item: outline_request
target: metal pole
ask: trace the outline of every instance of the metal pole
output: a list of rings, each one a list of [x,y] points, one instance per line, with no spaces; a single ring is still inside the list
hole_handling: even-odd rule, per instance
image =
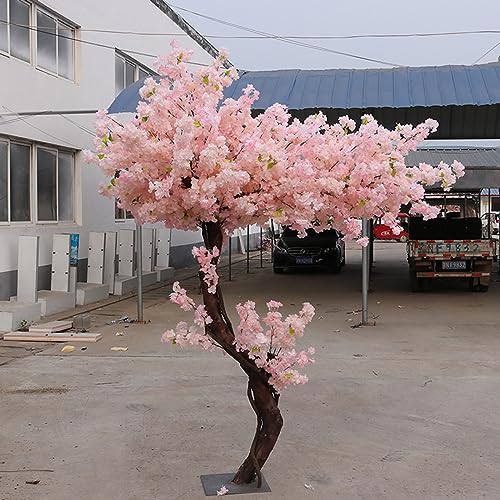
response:
[[[370,250],[369,245],[362,247],[362,322],[363,326],[368,324],[368,301],[369,279],[370,255]],[[362,237],[369,237],[369,220],[363,217],[362,222]]]
[[[142,255],[142,225],[136,223],[137,247],[137,307],[137,319],[139,322],[143,322],[143,278]]]
[[[232,278],[232,234],[230,234],[229,237],[228,255],[229,271],[229,276],[228,278],[230,282]]]
[[[249,272],[249,264],[250,264],[249,259],[249,255],[250,235],[250,227],[251,226],[247,225],[246,245],[246,253],[247,251],[246,260],[246,269],[247,275]]]
[[[491,188],[488,188],[488,217],[487,219],[488,229],[487,236],[488,234],[488,239],[491,239]]]
[[[261,226],[260,228],[260,266],[262,269],[263,265],[263,230]]]

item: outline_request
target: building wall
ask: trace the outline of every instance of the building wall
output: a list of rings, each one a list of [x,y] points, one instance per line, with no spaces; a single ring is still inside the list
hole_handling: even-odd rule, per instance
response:
[[[189,37],[150,0],[108,0],[105,4],[98,0],[88,0],[81,2],[62,0],[47,0],[41,5],[64,17],[79,27],[76,38],[110,46],[111,49],[77,42],[75,63],[76,77],[74,82],[51,75],[21,60],[0,54],[0,113],[47,110],[88,110],[106,108],[115,97],[115,47],[126,53],[131,50],[151,54],[168,53],[170,40],[176,38],[180,46],[194,49],[193,61],[208,64],[212,57]],[[84,164],[81,151],[92,147],[92,135],[78,126],[93,131],[94,115],[67,115],[74,123],[60,116],[27,117],[13,122],[11,117],[0,117],[0,135],[21,138],[70,148],[76,151],[75,207],[76,215],[74,223],[39,224],[23,223],[0,224],[0,300],[15,294],[17,262],[17,243],[19,235],[40,235],[40,286],[48,287],[47,270],[51,262],[52,234],[72,232],[80,233],[80,258],[84,262],[87,257],[88,231],[110,231],[133,227],[133,221],[115,223],[114,202],[98,194],[97,187],[104,179],[96,166]],[[185,256],[187,245],[201,241],[200,234],[174,231],[172,238],[173,247],[172,252],[172,266],[189,263],[190,256]],[[168,36],[142,36],[91,31],[97,29],[172,34]],[[133,58],[151,68],[154,58],[132,54]]]

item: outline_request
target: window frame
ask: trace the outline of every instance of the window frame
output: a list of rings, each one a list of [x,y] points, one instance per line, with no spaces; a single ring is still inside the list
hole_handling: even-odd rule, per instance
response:
[[[126,85],[127,77],[126,65],[130,63],[134,68],[133,84],[141,78],[140,71],[141,71],[147,74],[147,76],[154,77],[159,75],[150,68],[145,65],[127,54],[119,49],[115,47],[115,97],[123,90],[128,86]],[[116,83],[116,59],[120,59],[123,64],[123,86],[121,90],[117,92]]]
[[[34,181],[32,186],[33,190],[34,201],[33,206],[36,208],[33,212],[33,222],[36,224],[50,225],[55,224],[71,224],[75,223],[75,191],[76,165],[75,152],[68,149],[52,145],[37,143],[35,145],[35,152],[33,166]],[[55,193],[55,208],[56,216],[55,220],[44,220],[39,218],[38,209],[38,150],[40,149],[57,153],[56,154],[56,161],[55,180],[56,184]],[[72,158],[73,182],[72,200],[73,210],[73,220],[61,220],[59,212],[60,205],[59,180],[59,157],[60,153],[66,154],[70,154]]]
[[[0,52],[16,60],[29,65],[33,66],[33,56],[34,58],[33,49],[33,8],[34,4],[28,0],[16,0],[24,4],[28,7],[28,16],[29,28],[27,28],[28,32],[28,45],[29,60],[27,61],[12,54],[11,20],[10,1],[11,0],[7,0],[7,13],[8,52],[2,51]]]
[[[32,169],[33,159],[33,143],[20,139],[0,136],[0,142],[7,143],[7,194],[8,198],[7,207],[7,221],[0,221],[0,226],[24,226],[33,224],[33,188],[32,190],[33,182],[33,173]],[[29,148],[29,208],[30,215],[29,220],[23,221],[12,221],[11,190],[11,144],[23,146]]]
[[[0,48],[0,54],[5,56],[10,57],[10,1],[6,0],[6,22],[5,27],[6,25],[7,45],[7,50]]]
[[[77,151],[67,148],[51,144],[33,141],[29,141],[8,136],[0,135],[0,143],[7,143],[7,195],[8,199],[7,206],[7,221],[0,221],[0,227],[38,225],[73,225],[77,224],[77,208],[76,204],[77,200],[76,192],[77,184],[77,166],[76,155]],[[12,221],[11,198],[11,144],[13,144],[29,147],[29,210],[30,216],[29,220],[23,221]],[[38,214],[38,149],[54,152],[56,153],[56,191],[56,220],[40,220]],[[71,195],[72,211],[72,220],[61,220],[59,212],[60,204],[59,181],[59,154],[66,154],[71,156],[72,180],[72,191]]]
[[[77,28],[71,23],[63,19],[57,14],[46,9],[35,3],[33,3],[33,10],[32,19],[37,20],[34,24],[35,30],[35,35],[32,40],[33,48],[34,67],[43,72],[62,79],[73,82],[75,81],[75,56],[76,52],[75,48],[76,40],[76,32]],[[52,19],[55,23],[56,28],[55,41],[56,71],[54,72],[39,65],[38,48],[38,12]],[[71,76],[67,77],[60,72],[59,53],[59,33],[61,24],[67,29],[71,30],[72,34],[72,51]]]
[[[34,212],[34,220],[35,224],[55,224],[59,223],[58,212],[59,205],[58,200],[58,174],[59,152],[57,147],[53,147],[36,144],[33,164],[34,184],[33,188],[34,204],[35,209]],[[54,220],[45,220],[39,218],[38,193],[39,189],[38,182],[38,156],[39,150],[49,151],[50,152],[55,153],[56,158],[55,171],[55,212],[56,216]]]
[[[77,51],[76,47],[78,26],[63,16],[33,0],[17,0],[27,6],[29,11],[29,29],[28,37],[29,45],[29,62],[12,54],[11,18],[10,5],[10,0],[6,0],[7,42],[7,50],[0,49],[0,55],[2,55],[30,65],[41,72],[63,79],[70,82],[76,83],[76,67]],[[42,13],[53,20],[56,26],[56,34],[54,35],[56,39],[55,49],[56,53],[56,70],[55,72],[40,65],[38,61],[38,12]],[[60,68],[59,46],[60,34],[60,30],[67,31],[71,31],[72,37],[67,39],[71,42],[71,69],[69,77],[63,74]]]

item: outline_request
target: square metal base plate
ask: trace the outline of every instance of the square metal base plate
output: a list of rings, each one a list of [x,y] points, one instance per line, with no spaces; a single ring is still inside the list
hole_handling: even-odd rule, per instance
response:
[[[217,492],[224,486],[229,490],[226,496],[239,494],[252,493],[259,493],[272,492],[263,475],[261,488],[257,488],[257,482],[255,479],[251,484],[237,485],[231,482],[232,478],[234,477],[234,473],[226,473],[224,474],[219,474],[201,475],[200,477],[205,494],[205,496],[217,496]]]

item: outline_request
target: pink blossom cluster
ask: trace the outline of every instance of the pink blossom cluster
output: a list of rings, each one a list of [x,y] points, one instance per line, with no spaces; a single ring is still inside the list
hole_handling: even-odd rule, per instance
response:
[[[282,303],[272,300],[267,302],[268,312],[262,319],[257,312],[253,301],[248,301],[243,304],[238,304],[236,308],[240,321],[235,333],[234,345],[237,351],[246,352],[249,358],[254,360],[257,367],[269,374],[269,382],[278,393],[288,386],[307,383],[307,377],[298,370],[313,362],[314,348],[309,347],[307,351],[295,351],[297,339],[303,336],[306,326],[312,319],[315,313],[314,308],[311,304],[306,302],[298,314],[291,314],[285,317],[279,312]],[[186,291],[176,282],[173,286],[174,291],[170,296],[170,300],[178,305],[184,310],[194,310],[194,323],[189,327],[186,322],[179,322],[175,329],[167,330],[162,336],[162,341],[183,347],[187,345],[199,346],[206,350],[213,350],[217,345],[210,336],[208,327],[212,323],[212,319],[207,313],[204,305],[195,306],[194,301],[188,297]]]
[[[334,226],[351,239],[360,237],[359,218],[386,217],[388,221],[396,221],[401,205],[412,203],[413,212],[429,217],[434,215],[434,209],[423,201],[425,185],[439,183],[447,189],[465,172],[459,163],[406,167],[405,156],[439,126],[433,119],[416,126],[399,124],[394,131],[384,128],[370,115],[363,116],[359,125],[345,115],[335,124],[328,124],[325,116],[319,113],[304,120],[292,120],[285,106],[275,104],[256,117],[250,110],[260,93],[249,85],[238,99],[223,99],[223,90],[237,78],[237,70],[225,67],[226,55],[221,55],[211,66],[194,71],[186,64],[192,53],[174,46],[172,52],[158,61],[156,70],[163,77],[147,79],[140,93],[144,100],[138,105],[136,117],[124,126],[101,110],[97,116],[94,159],[110,181],[101,191],[116,198],[121,207],[130,211],[139,222],[163,221],[171,228],[194,229],[207,222],[220,222],[226,234],[249,224],[264,224],[271,218],[302,231],[314,221],[318,230]]]
[[[217,272],[217,260],[220,254],[218,248],[215,246],[211,252],[204,247],[193,247],[192,251],[193,255],[197,260],[199,264],[201,272],[203,273],[203,279],[207,285],[209,294],[210,293],[215,295],[219,279]]]
[[[206,326],[212,323],[212,319],[208,314],[204,305],[200,305],[196,306],[195,302],[188,296],[186,290],[180,287],[179,281],[173,284],[173,291],[170,295],[170,300],[181,307],[184,311],[194,311],[194,320],[192,325],[188,326],[186,322],[179,322],[174,330],[172,329],[165,331],[162,336],[162,342],[167,343],[171,343],[182,347],[188,345],[199,346],[206,350],[213,350],[215,345],[211,338],[206,333]]]
[[[255,309],[255,302],[249,300],[243,304],[238,304],[236,307],[240,322],[235,332],[235,345],[237,350],[248,352],[249,357],[255,360],[256,365],[267,372],[270,376],[269,383],[279,392],[290,385],[304,384],[308,380],[306,375],[300,373],[297,368],[301,368],[315,361],[311,357],[314,353],[314,348],[310,347],[307,351],[296,352],[295,348],[297,339],[303,336],[306,325],[311,321],[314,315],[314,307],[309,303],[304,303],[300,312],[283,317],[279,310],[282,306],[281,302],[271,301],[267,302],[268,312],[262,319]]]

